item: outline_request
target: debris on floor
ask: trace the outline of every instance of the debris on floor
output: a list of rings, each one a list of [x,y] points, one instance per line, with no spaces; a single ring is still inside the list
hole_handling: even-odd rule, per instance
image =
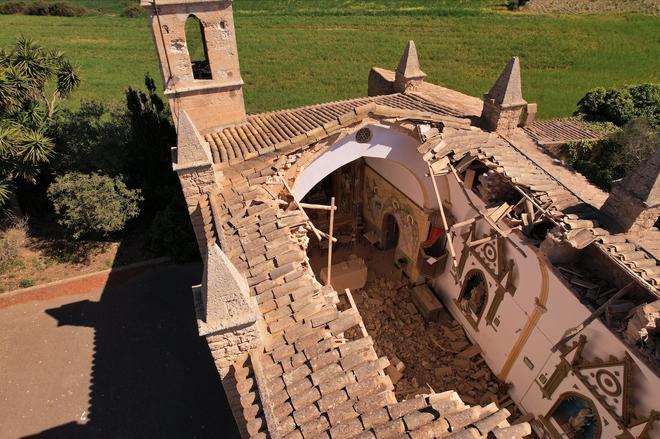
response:
[[[521,415],[508,395],[506,385],[498,381],[481,356],[480,348],[470,343],[459,323],[453,320],[444,307],[433,311],[433,316],[427,323],[413,301],[413,289],[388,279],[377,279],[367,283],[363,289],[353,291],[353,297],[369,334],[373,339],[376,352],[389,358],[391,365],[386,371],[395,385],[395,393],[399,399],[408,399],[417,394],[429,392],[429,387],[438,392],[455,388],[468,404],[487,404],[495,401],[500,407],[507,408],[515,415]]]

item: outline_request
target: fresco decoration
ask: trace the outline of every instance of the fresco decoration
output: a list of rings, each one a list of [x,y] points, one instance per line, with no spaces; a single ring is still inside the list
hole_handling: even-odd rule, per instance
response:
[[[365,195],[367,199],[365,214],[373,224],[379,224],[379,220],[382,218],[383,208],[383,201],[379,193],[378,185],[370,175],[365,178]]]
[[[459,297],[455,302],[460,310],[466,317],[472,327],[477,330],[489,301],[489,290],[485,275],[480,269],[472,269],[466,275]]]
[[[597,439],[601,438],[602,432],[602,422],[599,416],[596,404],[589,398],[577,392],[570,391],[563,394],[558,398],[546,416],[538,417],[541,423],[550,436],[554,438]]]
[[[411,213],[406,209],[402,207],[400,202],[395,197],[391,197],[385,205],[386,206],[381,215],[380,223],[382,223],[383,218],[388,215],[391,215],[395,218],[400,229],[398,248],[407,255],[411,256],[417,254],[419,243],[419,225]]]
[[[544,375],[537,376],[537,381],[541,386],[541,390],[544,398],[551,399],[554,393],[561,383],[568,375],[571,369],[572,364],[579,362],[585,345],[586,345],[586,337],[582,335],[569,346],[565,347],[561,350],[560,361],[550,378],[546,379]]]
[[[397,257],[405,257],[410,262],[407,266],[407,275],[414,279],[418,274],[416,261],[418,256],[420,243],[424,238],[429,226],[429,216],[431,212],[424,209],[416,204],[396,187],[390,183],[371,167],[365,165],[364,172],[363,208],[365,221],[371,225],[379,236],[382,245],[387,241],[386,230],[384,226],[386,217],[391,215],[395,220],[398,228]]]

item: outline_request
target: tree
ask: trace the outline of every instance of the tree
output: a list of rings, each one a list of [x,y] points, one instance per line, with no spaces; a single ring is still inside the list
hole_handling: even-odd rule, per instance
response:
[[[600,87],[590,90],[578,103],[577,114],[590,121],[607,121],[612,122],[618,126],[622,126],[634,119],[642,117],[648,120],[651,125],[657,129],[660,124],[660,84],[652,84],[651,83],[625,87],[621,89],[607,89]]]
[[[97,234],[105,237],[111,233],[123,230],[129,220],[137,217],[140,213],[139,204],[142,200],[139,190],[128,189],[121,177],[112,177],[96,174],[85,174],[73,172],[56,178],[48,190],[48,196],[54,205],[55,211],[59,218],[58,223],[71,231],[74,238],[78,239],[84,235],[90,235]]]
[[[152,78],[145,76],[146,92],[130,88],[126,91],[127,123],[129,128],[128,139],[126,146],[126,167],[124,172],[127,177],[127,183],[132,187],[140,188],[145,199],[145,209],[149,215],[165,208],[170,202],[172,198],[180,189],[177,177],[172,171],[171,156],[171,148],[176,145],[176,133],[169,114],[164,103],[157,93],[155,84]]]
[[[126,152],[130,134],[125,109],[114,108],[98,102],[83,102],[77,110],[65,108],[57,112],[48,134],[52,137],[55,143],[55,150],[56,156],[49,165],[50,170],[56,175],[60,175],[70,172],[90,173],[95,172],[106,175],[126,175],[127,160]]]
[[[575,169],[600,188],[610,191],[613,181],[624,177],[630,172],[639,167],[660,145],[660,133],[650,125],[646,118],[640,117],[631,120],[620,129],[612,133],[604,139],[597,141],[584,141],[567,144],[566,149],[569,162]]]
[[[44,163],[48,162],[52,155],[54,145],[52,140],[46,133],[59,102],[69,96],[79,85],[80,79],[76,70],[69,60],[61,53],[46,49],[21,36],[10,51],[0,50],[0,206],[4,206],[11,197],[14,182],[18,179],[34,181]]]

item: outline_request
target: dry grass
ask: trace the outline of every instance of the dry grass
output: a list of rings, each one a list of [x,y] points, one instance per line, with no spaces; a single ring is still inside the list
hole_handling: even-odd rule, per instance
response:
[[[21,219],[11,221],[10,225],[3,230],[0,234],[0,274],[3,274],[12,269],[17,264],[20,249],[27,243],[27,221]]]

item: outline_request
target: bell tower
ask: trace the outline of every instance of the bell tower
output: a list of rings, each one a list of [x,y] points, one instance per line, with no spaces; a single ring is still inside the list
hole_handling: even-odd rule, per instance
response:
[[[233,5],[231,0],[141,0],[141,6],[147,11],[160,63],[165,95],[168,99],[175,123],[178,128],[180,114],[185,110],[198,130],[203,131],[216,127],[242,123],[246,117],[242,88],[243,84],[240,71],[233,17]]]

